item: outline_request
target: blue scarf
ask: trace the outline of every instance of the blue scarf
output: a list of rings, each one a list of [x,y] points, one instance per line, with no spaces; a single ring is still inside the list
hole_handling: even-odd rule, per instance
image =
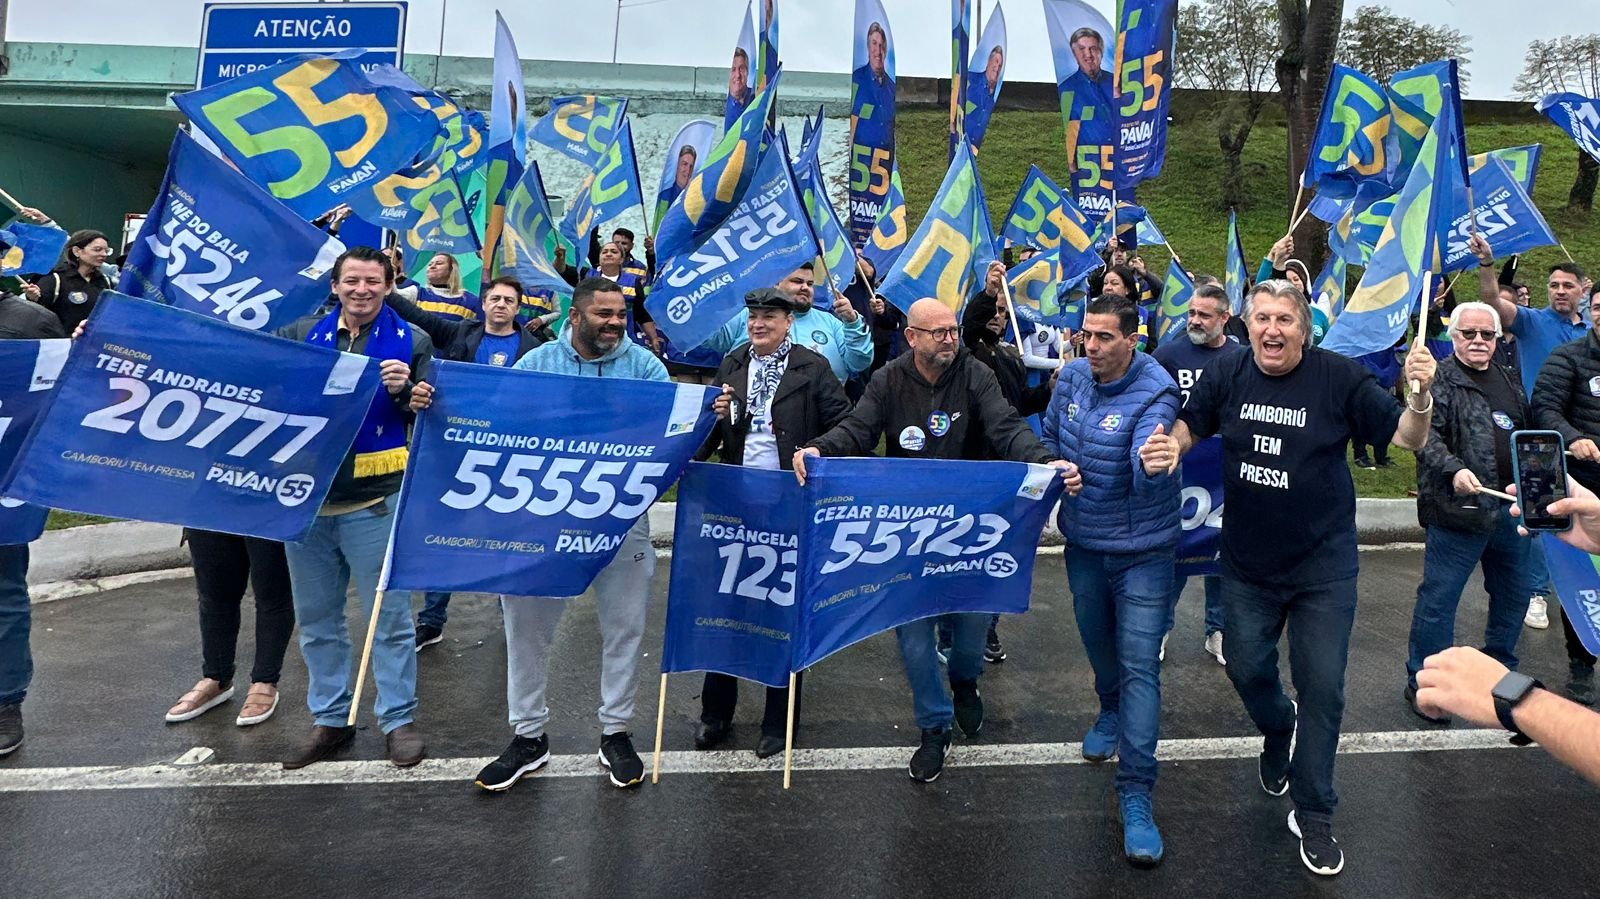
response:
[[[407,463],[407,417],[387,391],[380,386],[369,408],[354,442],[355,460],[354,476],[358,478],[372,477],[402,471]],[[372,324],[364,350],[366,357],[380,360],[393,359],[410,364],[413,351],[413,338],[409,327],[386,303]],[[335,348],[340,324],[340,310],[336,308],[311,328],[304,341],[309,344]]]

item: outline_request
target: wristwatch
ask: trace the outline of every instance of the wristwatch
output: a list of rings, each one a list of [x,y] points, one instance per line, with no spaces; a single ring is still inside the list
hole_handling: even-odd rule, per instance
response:
[[[1524,746],[1530,744],[1534,741],[1519,729],[1513,717],[1513,709],[1529,695],[1535,688],[1544,688],[1541,682],[1525,674],[1510,671],[1491,690],[1498,721],[1513,734],[1511,741],[1514,745]]]

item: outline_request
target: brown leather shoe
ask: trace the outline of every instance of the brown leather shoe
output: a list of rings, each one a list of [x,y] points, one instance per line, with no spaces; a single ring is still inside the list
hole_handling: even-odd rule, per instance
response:
[[[300,769],[329,757],[337,750],[350,744],[355,737],[356,727],[334,727],[315,725],[312,729],[308,740],[296,754],[282,763],[284,770]]]
[[[424,758],[424,743],[421,733],[415,725],[408,723],[397,728],[387,735],[387,751],[391,763],[397,767],[406,768],[414,766]]]

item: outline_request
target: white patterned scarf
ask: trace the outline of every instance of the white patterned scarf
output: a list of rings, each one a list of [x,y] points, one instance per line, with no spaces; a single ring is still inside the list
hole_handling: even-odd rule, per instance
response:
[[[792,341],[786,337],[782,344],[770,355],[758,355],[752,346],[751,357],[753,366],[749,403],[749,410],[752,421],[766,419],[779,384],[786,371],[788,356],[792,347]]]

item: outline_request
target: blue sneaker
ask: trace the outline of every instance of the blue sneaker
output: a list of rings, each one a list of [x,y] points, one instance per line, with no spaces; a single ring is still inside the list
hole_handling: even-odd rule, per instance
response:
[[[1124,853],[1129,862],[1138,867],[1153,867],[1160,862],[1164,853],[1163,841],[1153,818],[1152,802],[1149,793],[1120,792],[1119,796],[1124,833]]]
[[[1083,758],[1088,761],[1098,763],[1108,761],[1116,757],[1119,734],[1118,716],[1116,712],[1102,711],[1091,729],[1084,737],[1082,751]]]

